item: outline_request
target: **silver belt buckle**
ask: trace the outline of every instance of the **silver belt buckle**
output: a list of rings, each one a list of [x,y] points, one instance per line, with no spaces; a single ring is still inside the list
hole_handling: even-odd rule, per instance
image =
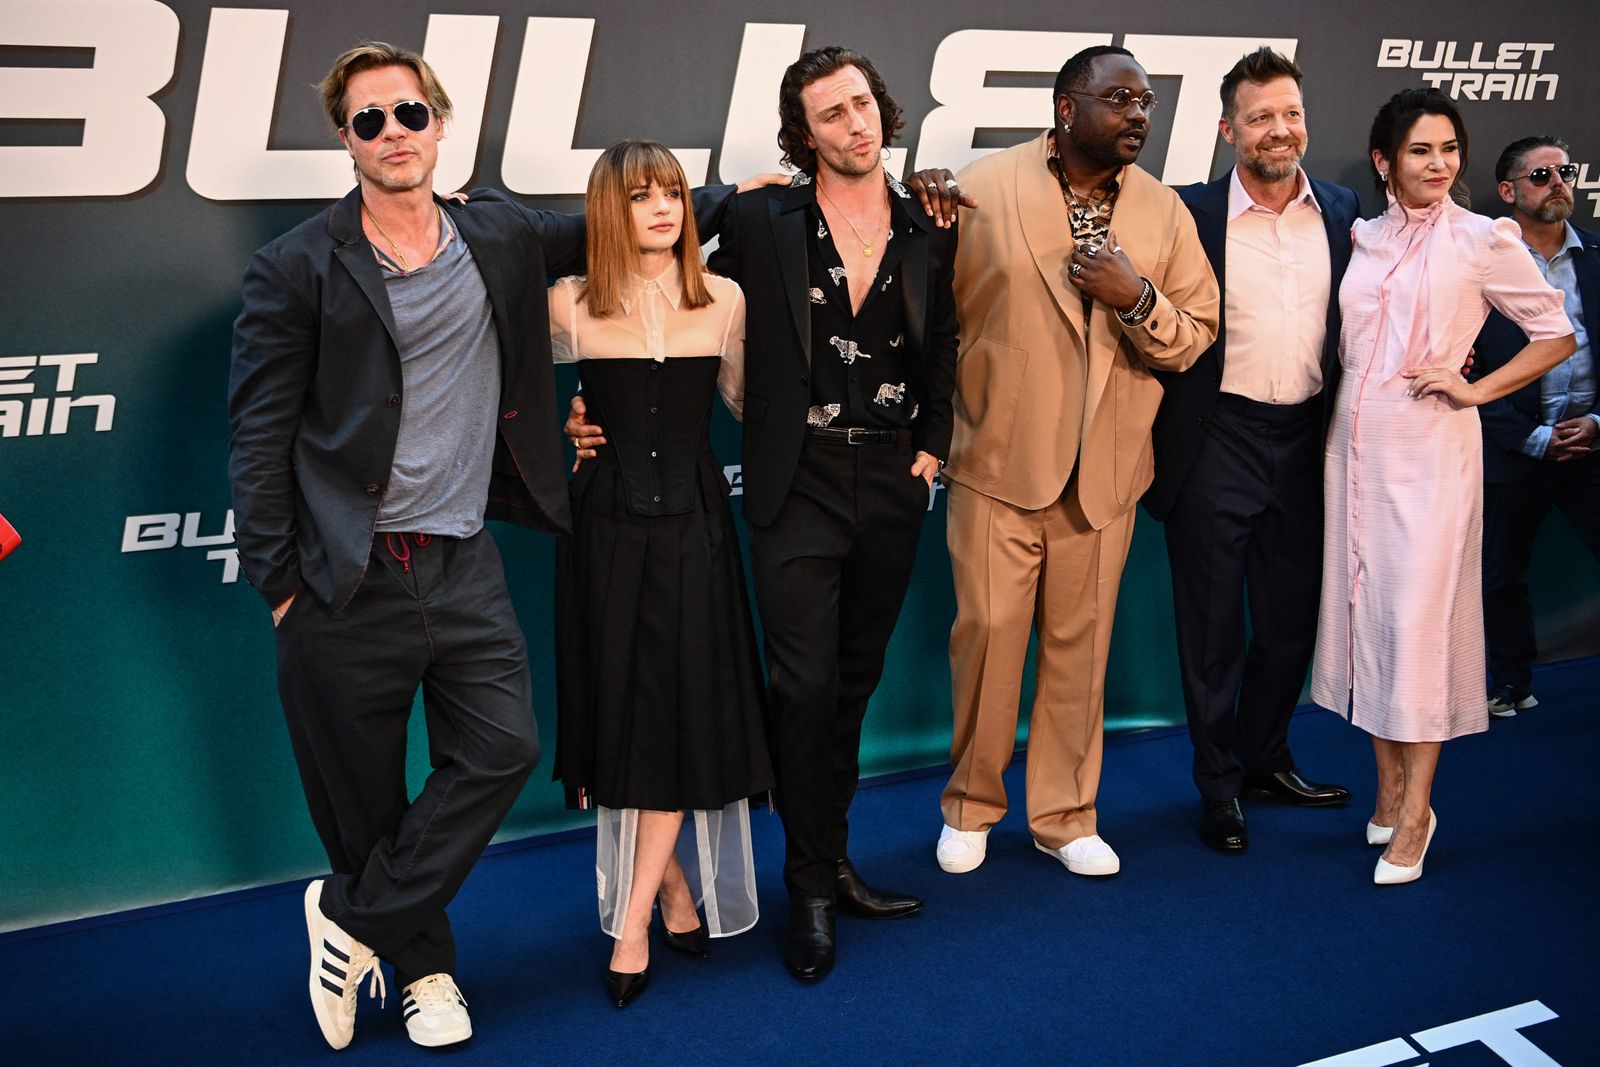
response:
[[[848,427],[846,440],[848,445],[858,445],[866,443],[869,439],[866,435],[875,432],[865,428],[855,427]],[[858,439],[858,431],[862,436]]]

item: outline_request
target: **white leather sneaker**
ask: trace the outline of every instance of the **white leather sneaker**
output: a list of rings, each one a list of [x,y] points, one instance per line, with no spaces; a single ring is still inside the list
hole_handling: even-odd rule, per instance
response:
[[[368,994],[386,997],[386,988],[380,967],[373,951],[353,938],[321,912],[319,904],[323,880],[311,881],[306,889],[303,902],[310,952],[309,993],[318,1024],[326,1041],[335,1051],[347,1047],[353,1038],[359,984],[369,971],[373,975]]]
[[[408,1034],[413,1043],[428,1047],[436,1047],[464,1041],[471,1036],[472,1030],[465,1000],[449,974],[437,973],[417,980],[404,988],[402,1009]]]
[[[1120,869],[1120,860],[1112,848],[1097,835],[1090,835],[1073,840],[1059,849],[1052,849],[1035,840],[1036,848],[1059,859],[1071,873],[1087,876],[1105,876],[1117,874]]]
[[[981,865],[986,857],[986,841],[988,829],[977,831],[962,831],[944,824],[935,853],[940,867],[948,873],[968,873]]]

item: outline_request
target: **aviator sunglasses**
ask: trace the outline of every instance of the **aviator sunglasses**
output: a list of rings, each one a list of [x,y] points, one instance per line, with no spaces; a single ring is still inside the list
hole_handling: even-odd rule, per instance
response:
[[[1543,166],[1535,168],[1526,174],[1506,180],[1514,181],[1526,178],[1534,187],[1542,187],[1548,184],[1553,174],[1559,175],[1560,179],[1569,187],[1574,184],[1578,174],[1578,165],[1570,163],[1566,163],[1553,168]]]
[[[412,132],[421,132],[427,128],[432,119],[433,108],[418,100],[406,100],[394,104],[389,108],[374,106],[364,108],[353,113],[345,127],[363,141],[371,141],[380,136],[386,124],[387,116],[392,113],[396,121],[404,128]]]

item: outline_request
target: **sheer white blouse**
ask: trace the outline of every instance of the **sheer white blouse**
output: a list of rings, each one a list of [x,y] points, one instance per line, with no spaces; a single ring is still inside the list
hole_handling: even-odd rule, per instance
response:
[[[744,389],[744,351],[745,303],[741,289],[731,280],[707,273],[704,277],[714,302],[695,310],[684,306],[680,269],[675,262],[653,280],[627,274],[621,298],[621,314],[602,319],[590,315],[582,299],[585,278],[566,276],[550,288],[548,297],[552,346],[555,362],[564,363],[587,359],[644,358],[662,361],[669,358],[717,355],[723,360],[718,377],[719,390],[733,415],[741,418]]]

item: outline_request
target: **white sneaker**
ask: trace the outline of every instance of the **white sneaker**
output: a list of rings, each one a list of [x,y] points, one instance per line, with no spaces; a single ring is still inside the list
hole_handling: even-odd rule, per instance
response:
[[[1097,835],[1090,835],[1073,840],[1059,849],[1052,849],[1035,840],[1036,848],[1059,859],[1071,873],[1087,876],[1106,876],[1118,873],[1120,869],[1120,861],[1113,849]]]
[[[369,971],[373,974],[368,996],[379,995],[386,999],[386,986],[376,957],[371,949],[357,941],[321,913],[319,901],[324,881],[315,879],[307,887],[303,898],[310,953],[309,992],[316,1018],[325,1040],[336,1050],[346,1048],[353,1037],[359,984]]]
[[[1537,699],[1530,694],[1519,698],[1510,685],[1497,688],[1488,701],[1487,708],[1490,715],[1497,718],[1508,718],[1515,717],[1518,711],[1525,711],[1538,705]]]
[[[450,975],[436,972],[404,987],[402,1008],[409,1037],[414,1043],[429,1047],[443,1046],[466,1040],[472,1033],[466,1002]]]
[[[935,853],[940,867],[948,873],[968,873],[981,865],[986,857],[986,841],[988,829],[977,831],[962,831],[944,824]]]

